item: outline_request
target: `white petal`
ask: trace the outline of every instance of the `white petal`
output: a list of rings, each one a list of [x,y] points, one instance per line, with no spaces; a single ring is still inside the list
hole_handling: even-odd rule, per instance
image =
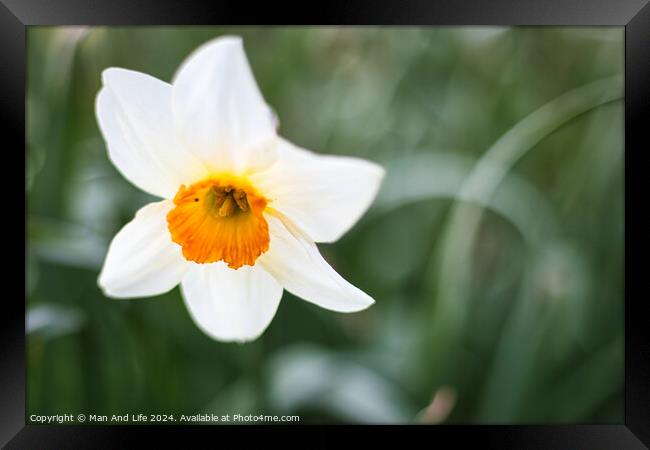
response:
[[[180,282],[191,264],[182,255],[181,247],[173,242],[167,227],[166,214],[175,205],[169,200],[151,203],[139,209],[133,220],[125,225],[116,235],[111,242],[98,282],[108,297],[129,298],[159,295],[170,290]]]
[[[341,312],[354,312],[362,310],[374,303],[373,299],[341,277],[322,257],[315,244],[311,241],[285,219],[281,220],[271,215],[265,214],[269,226],[270,240],[270,249],[257,260],[286,290],[301,298],[324,308]]]
[[[260,266],[244,266],[236,270],[228,268],[223,262],[194,265],[183,280],[181,286],[184,300],[194,321],[206,334],[220,341],[237,341],[242,342],[255,339],[268,327],[277,310],[282,294],[282,287]]]
[[[117,68],[108,68],[102,73],[103,87],[96,98],[96,113],[100,129],[106,142],[110,159],[121,173],[131,182],[143,190],[159,197],[172,198],[182,183],[190,183],[207,175],[207,170],[192,154],[183,151],[175,139],[171,106],[171,85],[143,73]]]
[[[374,200],[385,172],[381,166],[363,159],[339,156],[321,155],[300,148],[281,138],[278,144],[278,159],[268,170],[251,175],[251,179],[264,195],[271,200],[269,206],[287,216],[315,242],[334,242],[354,225]]]
[[[173,107],[177,137],[214,170],[230,170],[239,172],[273,163],[275,156],[275,130],[272,111],[266,104],[258,88],[244,51],[241,37],[226,36],[215,39],[202,45],[189,56],[176,73],[173,83]]]

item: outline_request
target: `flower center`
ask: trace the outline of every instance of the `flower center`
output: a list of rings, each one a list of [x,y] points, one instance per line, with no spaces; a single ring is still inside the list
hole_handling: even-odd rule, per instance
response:
[[[188,260],[198,263],[226,262],[230,268],[236,269],[244,265],[253,265],[258,257],[268,249],[269,243],[268,225],[262,214],[268,201],[262,196],[244,179],[226,176],[202,180],[188,187],[181,185],[173,201],[176,206],[167,215],[168,228],[173,241],[182,246],[183,255]]]

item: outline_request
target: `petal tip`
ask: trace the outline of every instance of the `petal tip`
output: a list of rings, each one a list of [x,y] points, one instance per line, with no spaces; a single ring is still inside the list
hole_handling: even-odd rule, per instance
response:
[[[216,46],[221,46],[232,45],[243,46],[243,37],[236,35],[222,35],[207,41],[203,44],[197,48],[197,51],[211,47]]]
[[[95,114],[99,122],[100,112],[108,92],[106,87],[102,86],[97,93],[95,97]],[[103,131],[102,133],[102,138],[103,136]],[[101,124],[100,122],[100,126],[101,128]],[[102,131],[101,129],[100,127],[100,131]]]
[[[387,172],[385,168],[382,166],[376,163],[375,162],[378,172],[378,174],[380,182],[385,178]]]
[[[207,336],[214,341],[222,343],[230,343],[242,345],[256,340],[264,334],[270,323],[261,331],[255,334],[247,335],[221,334],[210,328],[205,326],[190,312],[190,316],[197,327]]]
[[[129,70],[117,67],[109,67],[102,70],[101,76],[102,86],[106,86],[111,83],[112,80],[121,73],[130,72]]]
[[[361,158],[358,159],[365,162],[368,166],[368,168],[371,172],[377,179],[378,185],[382,182],[385,177],[387,172],[385,168],[380,164],[374,161],[369,160]]]
[[[376,303],[374,299],[366,294],[364,292],[364,302],[354,306],[353,309],[348,310],[350,311],[344,311],[347,312],[352,313],[361,312],[369,308]]]
[[[172,84],[176,84],[176,83],[183,68],[188,66],[191,62],[208,54],[212,55],[215,52],[219,53],[228,50],[228,47],[232,47],[233,50],[239,50],[244,53],[243,40],[240,36],[234,35],[222,35],[211,39],[201,44],[188,54],[183,62],[178,66],[177,70],[172,79]]]
[[[113,299],[118,299],[123,298],[125,297],[121,297],[109,288],[106,282],[104,274],[103,273],[101,273],[97,280],[97,284],[102,293],[105,297]]]
[[[105,270],[103,269],[100,273],[97,279],[97,285],[101,291],[103,295],[107,298],[114,299],[118,299],[131,298],[124,295],[119,295],[119,289],[113,289],[114,284],[113,283],[114,280],[111,280],[107,275]]]

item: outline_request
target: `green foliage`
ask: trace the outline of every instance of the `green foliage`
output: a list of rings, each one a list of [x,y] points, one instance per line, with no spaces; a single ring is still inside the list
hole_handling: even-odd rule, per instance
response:
[[[28,33],[27,157],[28,229],[27,300],[27,414],[87,413],[94,414],[154,413],[171,414],[300,414],[303,422],[552,423],[623,422],[623,28],[509,28],[306,28],[246,27],[30,28]],[[299,145],[322,153],[356,155],[382,163],[388,170],[383,188],[369,213],[340,242],[320,246],[322,253],[343,276],[375,298],[377,303],[367,311],[348,315],[321,310],[286,293],[272,325],[257,341],[244,345],[219,343],[204,335],[189,318],[178,289],[154,299],[107,300],[95,283],[110,239],[150,197],[127,183],[110,163],[93,112],[102,69],[115,66],[138,70],[169,81],[180,62],[194,47],[220,34],[242,34],[251,65],[265,98],[281,119],[281,134]]]

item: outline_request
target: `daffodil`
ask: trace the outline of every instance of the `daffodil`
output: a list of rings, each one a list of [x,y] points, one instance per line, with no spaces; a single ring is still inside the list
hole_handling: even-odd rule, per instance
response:
[[[206,334],[220,341],[248,341],[257,338],[270,325],[285,289],[300,298],[332,311],[349,312],[361,311],[375,302],[371,297],[342,278],[323,258],[315,243],[336,241],[358,221],[375,197],[385,172],[379,165],[359,158],[322,155],[300,148],[277,134],[275,117],[258,88],[239,37],[226,36],[212,40],[196,49],[178,69],[171,84],[139,72],[111,67],[102,72],[103,85],[96,98],[96,116],[112,162],[127,180],[147,193],[163,199],[143,206],[112,240],[98,282],[107,296],[117,298],[147,297],[165,293],[180,283],[182,296],[193,320]]]

